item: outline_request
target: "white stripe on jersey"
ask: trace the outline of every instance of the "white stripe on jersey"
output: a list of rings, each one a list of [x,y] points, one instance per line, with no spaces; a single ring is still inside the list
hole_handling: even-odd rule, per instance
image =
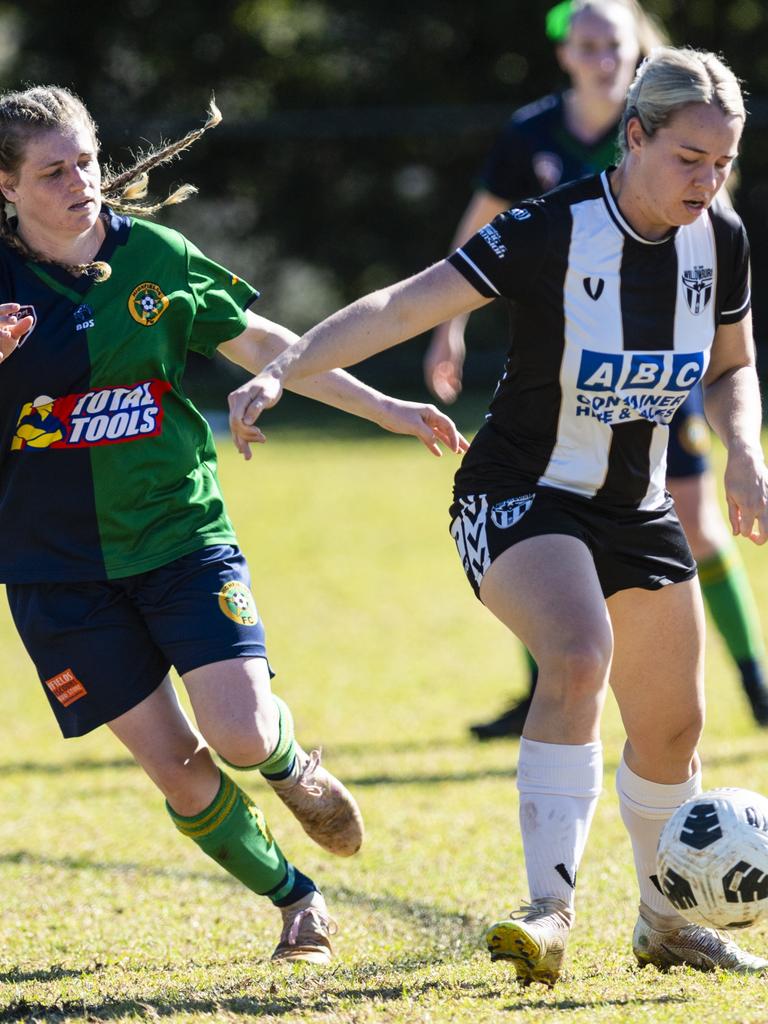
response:
[[[497,288],[471,259],[466,254],[463,249],[458,249],[457,254],[470,266],[473,271],[493,292],[497,296],[501,294]]]

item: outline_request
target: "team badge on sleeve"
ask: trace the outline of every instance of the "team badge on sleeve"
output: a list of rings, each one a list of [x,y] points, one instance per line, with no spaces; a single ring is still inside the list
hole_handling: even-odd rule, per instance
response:
[[[132,291],[128,301],[128,309],[133,319],[143,326],[153,326],[165,312],[169,305],[169,301],[158,285],[152,282],[143,282]]]

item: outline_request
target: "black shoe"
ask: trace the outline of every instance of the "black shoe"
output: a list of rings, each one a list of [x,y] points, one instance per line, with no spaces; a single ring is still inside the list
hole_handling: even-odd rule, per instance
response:
[[[768,690],[762,688],[759,690],[748,690],[747,695],[755,722],[762,727],[768,726]]]
[[[510,707],[497,718],[489,722],[474,724],[469,727],[470,732],[478,741],[485,741],[502,738],[521,736],[528,712],[530,708],[532,698],[529,696]]]
[[[757,724],[763,726],[768,726],[768,687],[765,682],[762,668],[756,661],[746,660],[738,663],[742,679],[742,686],[750,704],[753,716]]]

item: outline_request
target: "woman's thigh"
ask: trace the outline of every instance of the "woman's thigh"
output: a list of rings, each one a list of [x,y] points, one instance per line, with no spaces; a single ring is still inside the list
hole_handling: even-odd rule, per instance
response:
[[[480,588],[480,598],[490,611],[525,643],[539,666],[537,690],[525,730],[525,737],[545,742],[582,743],[596,740],[612,649],[611,628],[602,592],[590,551],[583,542],[572,536],[553,534],[526,539],[502,552],[485,572]]]

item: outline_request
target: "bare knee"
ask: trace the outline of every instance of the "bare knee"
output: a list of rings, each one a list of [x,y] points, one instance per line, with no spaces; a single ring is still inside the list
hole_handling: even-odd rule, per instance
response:
[[[220,772],[215,764],[207,747],[200,746],[188,756],[169,756],[144,767],[147,773],[160,790],[173,810],[183,816],[192,816],[198,814],[212,803],[220,784]]]
[[[279,740],[279,718],[276,707],[272,700],[258,706],[248,716],[233,716],[223,715],[217,720],[199,724],[206,740],[217,753],[230,764],[240,767],[251,767],[267,760],[276,748]]]
[[[628,737],[635,763],[641,768],[639,773],[648,778],[654,778],[656,773],[670,769],[674,772],[686,771],[693,761],[703,727],[703,710],[698,708],[691,708],[689,714],[684,720],[676,719],[672,722],[666,723],[660,719],[654,720],[652,728],[646,728]]]
[[[550,651],[537,660],[540,674],[539,683],[544,683],[544,687],[551,699],[569,702],[577,702],[594,697],[604,689],[610,668],[612,650],[610,636],[593,635],[573,638],[558,648]]]

